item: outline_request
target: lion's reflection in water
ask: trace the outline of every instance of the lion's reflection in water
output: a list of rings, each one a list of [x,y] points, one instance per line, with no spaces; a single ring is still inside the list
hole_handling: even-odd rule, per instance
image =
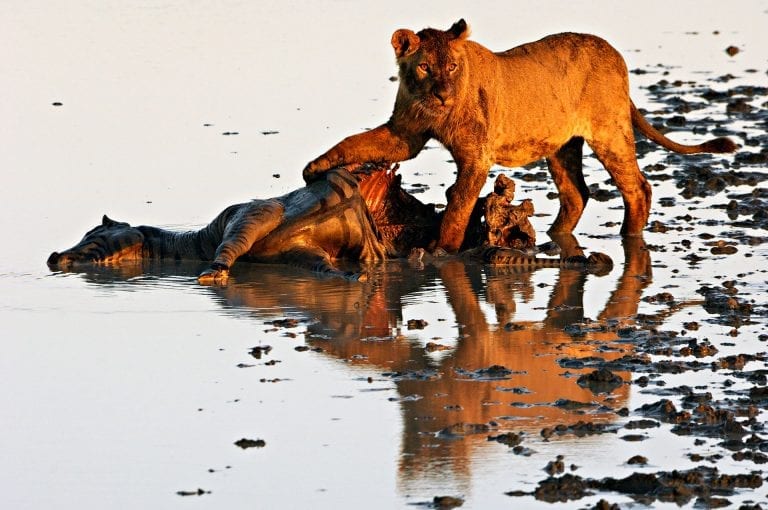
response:
[[[584,284],[594,276],[582,271],[549,269],[555,284],[537,288],[533,272],[504,268],[488,268],[450,258],[416,270],[403,264],[387,264],[369,283],[339,287],[337,282],[306,280],[294,284],[278,279],[258,287],[236,285],[214,290],[229,305],[255,310],[289,310],[311,319],[305,334],[308,345],[322,348],[322,355],[371,366],[374,381],[390,380],[396,390],[403,420],[400,481],[428,478],[435,469],[460,477],[463,471],[467,477],[473,451],[486,435],[521,429],[534,434],[544,427],[581,420],[609,422],[617,418],[614,411],[626,406],[629,390],[625,384],[607,395],[597,395],[575,383],[580,371],[571,369],[572,377],[557,363],[560,358],[598,355],[610,360],[625,355],[627,347],[610,343],[617,338],[615,330],[575,332],[572,326],[584,321]],[[625,263],[615,289],[604,297],[604,306],[599,316],[591,319],[632,324],[644,288],[651,282],[650,256],[640,240],[624,240]],[[402,311],[425,288],[443,288],[446,320],[451,320],[449,311],[453,311],[455,338],[432,338],[429,325],[423,330],[408,330]],[[516,312],[517,303],[529,302],[541,291],[549,295],[543,320],[532,321]],[[282,288],[282,296],[262,292],[270,288]],[[491,431],[469,437],[472,432],[484,431],[489,424]],[[506,370],[484,370],[503,366]],[[626,381],[628,373],[619,373]]]
[[[581,370],[563,368],[557,361],[565,357],[599,356],[610,360],[627,354],[628,345],[613,343],[617,338],[615,328],[572,328],[584,321],[585,284],[595,275],[571,269],[540,269],[549,273],[546,285],[536,285],[537,272],[485,267],[449,257],[416,269],[405,262],[390,262],[372,270],[369,282],[345,282],[296,275],[295,271],[277,266],[243,265],[233,272],[233,281],[226,287],[198,289],[212,296],[228,313],[254,320],[259,323],[287,316],[298,318],[307,345],[320,348],[310,356],[322,356],[367,367],[375,386],[390,385],[397,393],[387,392],[388,405],[400,405],[403,419],[399,480],[404,484],[434,476],[435,469],[458,478],[470,477],[473,454],[488,435],[521,430],[537,435],[541,428],[584,420],[606,423],[616,420],[616,411],[628,404],[629,386],[624,384],[608,394],[596,394],[575,382]],[[632,325],[643,290],[651,278],[650,257],[641,240],[624,240],[625,259],[615,289],[607,296],[588,296],[605,304],[596,320]],[[423,330],[408,330],[402,311],[428,289],[442,289],[443,320],[452,321],[453,338],[433,338],[428,324]],[[533,301],[546,302],[543,319],[532,320],[516,309]],[[568,235],[565,250],[578,250],[576,241]],[[121,278],[131,277],[130,268],[122,268]],[[629,373],[618,373],[626,381]],[[147,270],[136,266],[135,273]]]

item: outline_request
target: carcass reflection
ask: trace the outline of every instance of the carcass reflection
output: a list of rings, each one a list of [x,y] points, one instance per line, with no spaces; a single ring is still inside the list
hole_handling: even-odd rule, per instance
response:
[[[229,286],[195,289],[211,296],[229,314],[263,321],[288,316],[300,318],[307,345],[319,348],[312,356],[324,356],[364,366],[373,387],[387,386],[395,391],[381,392],[383,404],[401,407],[402,431],[399,479],[403,485],[449,472],[455,477],[469,479],[474,451],[487,442],[487,436],[512,430],[536,434],[543,428],[583,420],[609,424],[627,402],[630,386],[622,384],[609,393],[596,393],[577,384],[577,377],[586,371],[560,365],[561,358],[595,356],[611,359],[625,355],[630,347],[617,341],[616,324],[632,326],[643,291],[651,279],[650,255],[640,239],[623,240],[625,259],[614,289],[602,296],[587,295],[590,281],[599,277],[583,271],[557,268],[524,271],[511,267],[488,267],[454,258],[436,259],[417,268],[404,261],[393,261],[371,269],[368,282],[344,282],[337,279],[322,279],[284,267],[244,264],[235,268]],[[200,267],[134,265],[109,274],[104,270],[85,274],[88,281],[116,284],[121,278],[137,284],[146,279],[170,278],[185,272],[193,276]],[[436,310],[425,324],[416,321],[408,327],[410,309],[431,300]],[[579,245],[571,235],[555,240],[567,255],[580,255]],[[603,303],[597,318],[585,318],[584,301]],[[617,373],[626,381],[632,377],[630,373]],[[434,333],[439,320],[442,334]]]
[[[434,470],[467,475],[473,451],[490,435],[509,430],[524,430],[535,434],[544,427],[580,421],[609,422],[616,418],[615,411],[626,405],[630,386],[624,384],[608,394],[597,394],[577,384],[577,376],[585,371],[563,368],[558,361],[566,357],[599,356],[610,360],[627,354],[628,346],[617,343],[616,327],[599,327],[595,324],[632,326],[642,294],[651,277],[650,257],[641,240],[628,238],[624,243],[625,262],[614,290],[604,296],[587,296],[604,303],[598,317],[590,319],[584,316],[585,284],[595,276],[579,270],[543,269],[546,284],[535,284],[535,272],[508,267],[485,267],[456,258],[438,259],[416,270],[404,263],[390,263],[374,272],[370,282],[340,288],[335,281],[265,282],[263,287],[245,283],[214,290],[229,307],[298,313],[310,319],[305,333],[308,344],[322,349],[323,355],[370,366],[373,383],[392,382],[398,395],[388,398],[401,407],[403,419],[400,481],[430,477]],[[442,295],[446,322],[453,316],[453,337],[432,337],[429,326],[409,330],[404,310],[427,295]],[[534,320],[517,310],[519,304],[531,304],[544,292],[543,318]],[[569,255],[581,252],[572,235],[556,240]],[[277,296],[263,291],[280,286],[291,288]],[[630,373],[618,373],[627,382]],[[240,275],[241,282],[249,279],[249,275]]]

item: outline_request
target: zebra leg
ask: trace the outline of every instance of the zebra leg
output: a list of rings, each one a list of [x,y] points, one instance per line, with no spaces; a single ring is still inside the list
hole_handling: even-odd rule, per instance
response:
[[[364,272],[359,272],[343,271],[335,266],[327,252],[321,248],[313,247],[303,247],[294,249],[285,254],[284,258],[293,265],[307,269],[320,275],[340,278],[351,281],[358,281],[362,282],[367,281],[368,275]]]
[[[203,285],[211,285],[226,284],[229,276],[229,267],[214,263],[213,263],[210,267],[198,275],[197,282]]]
[[[222,284],[227,282],[230,268],[239,257],[248,252],[255,243],[270,233],[282,222],[284,208],[279,202],[271,200],[265,201],[254,201],[234,214],[223,228],[223,238],[216,251],[211,266],[198,276],[198,282],[202,284]]]

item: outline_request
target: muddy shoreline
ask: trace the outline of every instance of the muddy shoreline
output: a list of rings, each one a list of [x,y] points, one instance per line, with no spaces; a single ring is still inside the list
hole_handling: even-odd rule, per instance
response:
[[[679,302],[669,293],[642,297],[644,301],[664,305],[670,315],[685,306],[696,305],[697,311],[682,331],[663,330],[663,308],[657,317],[637,315],[635,326],[627,327],[606,321],[570,325],[571,331],[577,335],[596,330],[615,332],[617,342],[633,345],[633,353],[617,359],[565,357],[558,359],[562,368],[587,371],[578,378],[596,394],[609,393],[622,384],[633,385],[637,391],[661,397],[658,401],[633,409],[621,408],[613,411],[626,421],[620,426],[581,421],[543,428],[540,433],[545,440],[559,435],[620,434],[625,441],[642,441],[646,438],[641,429],[667,427],[676,435],[694,437],[702,452],[690,451],[689,458],[699,466],[685,471],[642,471],[617,479],[611,477],[596,479],[579,476],[575,464],[567,474],[562,466],[552,471],[550,462],[545,469],[549,474],[533,491],[507,491],[508,496],[531,496],[550,503],[578,500],[588,495],[600,494],[602,498],[594,508],[612,508],[610,493],[619,493],[647,506],[658,502],[673,502],[681,506],[693,501],[696,507],[715,508],[731,506],[728,496],[763,488],[768,448],[764,417],[768,401],[766,350],[719,357],[717,343],[738,338],[740,326],[758,323],[764,327],[768,304],[765,294],[742,297],[743,284],[738,277],[767,273],[761,262],[728,281],[703,281],[698,291],[702,298],[698,304]],[[667,222],[656,220],[648,227],[651,232],[689,235],[710,249],[693,251],[691,238],[648,247],[652,252],[672,252],[688,262],[691,274],[696,274],[697,263],[707,257],[732,255],[740,250],[749,251],[767,242],[768,194],[764,183],[768,177],[768,88],[761,86],[742,86],[716,91],[708,85],[663,79],[648,88],[651,98],[663,107],[646,114],[661,131],[688,130],[700,136],[706,133],[734,137],[743,148],[731,159],[706,155],[693,158],[668,154],[663,161],[643,168],[651,181],[674,181],[680,197],[656,197],[657,207],[664,207],[680,201],[715,196],[728,218],[718,222],[698,221],[693,217],[676,217]],[[663,374],[681,374],[704,371],[712,373],[710,385],[667,386]],[[696,337],[699,320],[732,328],[724,338],[713,339]],[[725,109],[728,115],[725,121],[717,122],[696,112],[712,105]],[[744,466],[741,472],[720,473],[716,465],[726,455]],[[595,186],[592,199],[601,200],[614,193],[609,184],[607,191]],[[639,156],[657,149],[641,139],[638,143]],[[638,456],[626,459],[626,464],[648,465],[649,458]],[[632,381],[624,381],[613,372],[632,373]],[[740,509],[761,508],[760,504],[745,502]],[[726,75],[713,81],[724,84],[734,77]],[[752,189],[747,192],[728,191],[741,185]],[[765,347],[768,333],[761,333],[757,338]],[[520,449],[526,442],[517,439],[510,445]],[[712,443],[721,448],[721,453],[710,454]],[[579,465],[589,459],[569,459]],[[719,236],[708,233],[719,228]],[[718,397],[711,392],[719,387]],[[487,439],[499,441],[499,435]]]
[[[618,434],[622,440],[639,444],[660,429],[695,440],[686,457],[696,466],[685,470],[653,469],[653,455],[642,451],[624,460],[625,466],[642,468],[620,478],[580,476],[580,465],[589,464],[590,458],[569,456],[566,450],[554,460],[540,462],[543,476],[533,490],[511,489],[504,493],[511,497],[531,497],[547,503],[578,501],[588,496],[600,496],[594,508],[618,508],[611,500],[618,494],[644,505],[671,503],[706,508],[730,507],[737,495],[741,509],[761,508],[766,502],[761,490],[766,482],[764,464],[768,463],[768,436],[764,427],[768,400],[766,356],[768,299],[747,280],[767,280],[761,256],[755,265],[738,272],[727,271],[699,281],[696,299],[678,300],[671,291],[641,297],[643,302],[658,306],[655,315],[606,316],[599,320],[585,319],[565,325],[563,329],[574,341],[600,333],[602,343],[615,355],[561,356],[556,359],[566,378],[591,391],[596,399],[582,402],[561,398],[541,405],[557,407],[586,417],[543,426],[537,435],[527,434],[497,420],[479,423],[458,422],[436,430],[424,429],[438,441],[461,441],[478,434],[518,455],[535,456],[536,445],[566,436],[578,438],[601,434]],[[694,279],[702,261],[714,257],[728,264],[728,257],[741,252],[748,260],[768,239],[768,191],[764,185],[768,177],[768,86],[721,87],[734,77],[722,76],[705,83],[660,80],[647,88],[652,101],[660,107],[643,113],[662,131],[688,131],[698,136],[731,136],[742,148],[733,157],[706,155],[691,157],[664,153],[644,140],[637,141],[641,166],[646,155],[656,155],[657,161],[642,168],[652,182],[673,182],[678,196],[654,196],[654,208],[661,209],[700,199],[714,199],[713,209],[722,211],[722,219],[698,218],[696,212],[653,220],[647,231],[666,235],[669,242],[643,245],[652,257],[663,254],[681,259]],[[419,383],[445,377],[484,381],[509,379],[514,372],[501,361],[471,370],[453,367],[453,371],[423,370],[381,374],[407,385],[405,403],[429,394],[431,389],[419,388]],[[612,405],[612,392],[624,387],[657,399],[635,408]],[[758,325],[764,332],[757,335],[759,350],[739,351],[738,341],[741,329]],[[668,375],[680,376],[689,373],[709,373],[707,385],[668,384]],[[617,197],[615,189],[607,180],[604,185],[592,185],[592,199],[600,203]],[[423,505],[439,508],[455,508],[465,503],[459,496],[438,496]],[[546,172],[512,172],[513,177],[527,183],[549,180]],[[697,335],[701,323],[723,326],[727,332],[718,338]],[[666,328],[666,318],[689,310],[681,331]],[[736,462],[742,469],[722,471],[717,467],[725,456]],[[727,112],[718,122],[701,112]],[[503,327],[510,331],[526,328],[509,323]],[[522,394],[531,391],[520,386],[510,391]],[[722,345],[736,354],[720,355]],[[597,411],[601,416],[597,422],[588,417]]]

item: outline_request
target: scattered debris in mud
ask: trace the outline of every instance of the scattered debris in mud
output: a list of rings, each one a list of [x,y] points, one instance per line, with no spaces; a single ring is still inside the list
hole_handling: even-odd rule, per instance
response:
[[[449,439],[461,439],[468,435],[485,434],[492,430],[498,428],[498,424],[494,422],[495,423],[481,423],[477,424],[473,423],[457,423],[438,431],[437,436],[438,438]]]
[[[379,363],[369,349],[393,350],[411,342],[407,363],[393,363],[389,351],[380,366],[386,367],[381,379],[394,383],[399,393],[386,399],[403,409],[422,409],[409,423],[425,425],[411,441],[430,451],[482,441],[506,453],[535,458],[537,444],[551,452],[537,466],[541,479],[534,485],[504,493],[510,496],[534,498],[549,503],[567,503],[591,496],[618,493],[648,507],[661,502],[705,508],[728,506],[743,492],[763,487],[763,466],[768,463],[768,430],[763,422],[768,405],[768,354],[741,347],[745,327],[766,322],[768,305],[745,275],[768,274],[756,258],[755,265],[718,276],[696,272],[708,263],[729,264],[749,257],[768,242],[768,191],[764,184],[768,179],[768,87],[721,87],[734,77],[720,76],[708,84],[661,79],[647,89],[657,109],[643,112],[658,130],[733,137],[742,146],[734,156],[659,154],[657,146],[645,140],[637,141],[638,158],[650,182],[665,191],[654,199],[653,212],[661,211],[647,226],[656,244],[644,247],[652,256],[678,257],[673,275],[695,279],[687,295],[673,282],[655,282],[654,292],[645,294],[636,289],[618,299],[639,301],[648,313],[633,312],[597,320],[584,317],[558,323],[559,331],[569,338],[545,351],[564,372],[557,375],[562,384],[582,393],[565,393],[534,400],[538,388],[523,376],[530,375],[502,359],[488,356],[461,364],[439,363],[461,355],[465,336],[457,335],[458,344],[444,345],[429,335],[428,320],[400,318],[397,332],[358,335],[355,340],[365,347],[338,356],[346,362]],[[641,452],[628,452],[615,460],[627,476],[592,478],[576,475],[577,465],[567,466],[565,456],[551,453],[561,441],[589,442],[607,439]],[[499,174],[495,194],[484,199],[482,212],[504,218],[517,214],[523,220],[514,234],[487,226],[497,238],[529,248],[535,233],[526,231],[533,205],[510,206],[514,182]],[[675,470],[654,468],[657,455],[641,450],[661,433],[687,440],[691,446],[681,457],[693,469]],[[514,308],[503,299],[492,302],[499,318],[497,342],[532,329],[529,324],[512,320]],[[306,333],[308,344],[294,347],[297,352],[334,353],[334,337]],[[552,181],[539,162],[511,175],[530,186]],[[620,196],[612,182],[589,184],[589,197],[616,205]],[[518,413],[540,413],[562,413],[527,431],[515,428]],[[474,388],[484,383],[487,390],[482,399],[466,404],[450,384]],[[442,509],[463,506],[463,498],[437,495],[433,500],[411,505]],[[303,319],[286,318],[267,321],[271,332],[298,327]],[[422,253],[415,253],[413,261],[440,266],[446,258]],[[698,111],[716,104],[726,118],[715,121]],[[481,419],[476,407],[513,409]],[[270,354],[271,346],[254,347],[249,353],[257,360]],[[565,314],[580,308],[558,303],[547,312]],[[592,508],[614,510],[620,506],[601,498]],[[239,440],[240,448],[264,447],[263,440]],[[673,330],[665,324],[668,317],[685,314]],[[631,391],[642,398],[630,409],[626,393]],[[627,278],[651,280],[651,276],[627,270]],[[427,185],[411,184],[410,193],[422,193]],[[725,49],[731,57],[740,53],[738,46]],[[324,341],[327,348],[311,347],[313,341]],[[723,335],[712,335],[713,327],[725,329]],[[741,508],[761,508],[748,500]],[[505,382],[520,376],[521,386]],[[717,468],[728,460],[728,474]],[[666,258],[652,267],[669,264]],[[657,73],[638,69],[635,74]],[[410,330],[406,339],[399,328]],[[757,338],[768,343],[768,334]]]
[[[175,492],[177,495],[185,497],[190,496],[200,496],[208,494],[211,494],[211,491],[207,491],[203,489],[199,488],[198,489],[191,491],[184,491],[184,490]]]
[[[495,441],[506,445],[510,447],[514,447],[520,445],[525,435],[524,432],[517,433],[511,432],[507,433],[503,433],[495,436],[488,436],[488,441]]]
[[[433,500],[433,507],[437,509],[446,510],[462,506],[464,502],[462,498],[450,496],[435,496]]]
[[[618,479],[607,477],[599,480],[582,477],[568,473],[558,477],[552,476],[540,482],[532,494],[535,498],[549,503],[573,501],[593,494],[593,491],[616,492],[630,496],[639,503],[650,506],[655,502],[665,502],[685,505],[696,497],[696,506],[709,507],[722,505],[721,496],[733,495],[737,489],[754,489],[762,486],[763,481],[760,475],[756,473],[729,475],[720,473],[716,467],[698,467],[687,471],[662,471],[655,473],[634,473],[624,478]],[[506,493],[511,496],[524,496],[532,493],[518,491]]]
[[[293,328],[299,326],[299,320],[294,318],[286,318],[282,319],[278,319],[267,322],[267,323],[272,325],[278,328]]]
[[[436,496],[430,501],[426,501],[411,503],[409,504],[416,507],[421,507],[439,510],[449,510],[460,507],[464,504],[464,498],[453,496]]]
[[[425,346],[425,350],[428,352],[433,352],[450,350],[452,348],[451,347],[441,344],[433,342],[428,342]]]
[[[270,345],[263,345],[259,346],[252,347],[249,353],[251,356],[257,359],[261,359],[263,356],[267,355],[271,352],[272,348]]]
[[[624,383],[623,379],[609,370],[604,368],[594,371],[589,374],[580,376],[577,381],[578,386],[586,387],[596,394],[601,393],[610,393]]]
[[[242,449],[257,448],[262,448],[266,446],[266,442],[262,439],[253,439],[243,438],[233,443]]]
[[[421,370],[403,372],[386,372],[381,374],[382,376],[390,378],[395,381],[402,381],[413,380],[422,381],[435,380],[440,378],[443,376],[438,371],[429,369]]]
[[[545,440],[550,438],[555,435],[561,436],[567,434],[572,434],[578,437],[583,437],[589,435],[600,434],[609,432],[614,433],[619,429],[619,425],[583,421],[579,421],[571,425],[560,424],[553,427],[546,427],[541,430],[540,434]]]
[[[457,375],[463,378],[480,381],[501,380],[510,379],[511,375],[520,374],[520,372],[515,372],[506,368],[506,367],[499,365],[494,365],[489,367],[475,370],[476,371],[470,371],[459,368],[455,368],[454,370]]]
[[[631,384],[644,388],[661,374],[678,374],[690,371],[729,371],[731,376],[757,385],[736,388],[733,382],[724,381],[725,398],[718,399],[709,391],[702,391],[686,386],[645,390],[679,398],[679,407],[668,397],[644,404],[631,412],[623,411],[616,414],[638,416],[624,423],[623,428],[630,431],[654,429],[667,426],[673,434],[720,440],[719,446],[730,451],[733,460],[759,466],[768,462],[768,440],[762,437],[766,427],[757,417],[768,407],[768,369],[745,370],[752,363],[766,363],[766,353],[743,353],[717,357],[718,350],[709,339],[698,339],[656,329],[653,324],[643,327],[642,317],[638,317],[639,327],[618,329],[608,324],[582,324],[571,328],[574,332],[615,330],[617,339],[633,345],[634,352],[611,360],[598,356],[564,357],[557,360],[561,367],[572,369],[594,369],[579,376],[578,385],[592,389],[592,385],[609,383],[608,392],[626,382],[613,371],[647,374],[636,378]],[[577,500],[597,492],[617,492],[630,496],[641,504],[650,505],[657,501],[683,505],[693,501],[697,507],[719,507],[731,504],[727,498],[740,489],[754,489],[762,486],[763,477],[760,471],[723,475],[715,467],[700,467],[685,471],[661,471],[654,473],[635,473],[624,478],[590,479],[571,474],[564,474],[560,464],[551,462],[547,466],[548,479],[542,480],[533,492],[513,491],[505,493],[511,496],[531,496],[550,503]],[[753,304],[738,298],[735,282],[725,281],[720,286],[702,285],[699,292],[706,298],[699,305],[711,316],[707,321],[719,324],[737,324],[754,313]],[[620,426],[580,421],[572,425],[563,424],[541,429],[541,436],[545,441],[566,433],[578,436],[617,431]],[[673,296],[660,294],[649,298],[646,302],[672,307],[679,306]],[[488,438],[504,443],[508,437],[516,447],[522,442],[521,436],[508,432]],[[709,459],[714,463],[723,456],[719,454],[710,455],[690,454],[689,458],[696,462]],[[644,455],[635,455],[626,461],[627,465],[647,466],[648,460]],[[646,434],[633,432],[620,437],[627,441],[641,441],[648,438]],[[685,322],[687,333],[700,330],[700,320]],[[609,503],[603,500],[596,507],[610,508]],[[705,445],[704,439],[697,439],[695,445]],[[579,408],[569,403],[571,409]]]
[[[409,330],[420,329],[424,329],[428,324],[429,323],[425,320],[421,319],[409,319],[407,322],[407,327]]]

